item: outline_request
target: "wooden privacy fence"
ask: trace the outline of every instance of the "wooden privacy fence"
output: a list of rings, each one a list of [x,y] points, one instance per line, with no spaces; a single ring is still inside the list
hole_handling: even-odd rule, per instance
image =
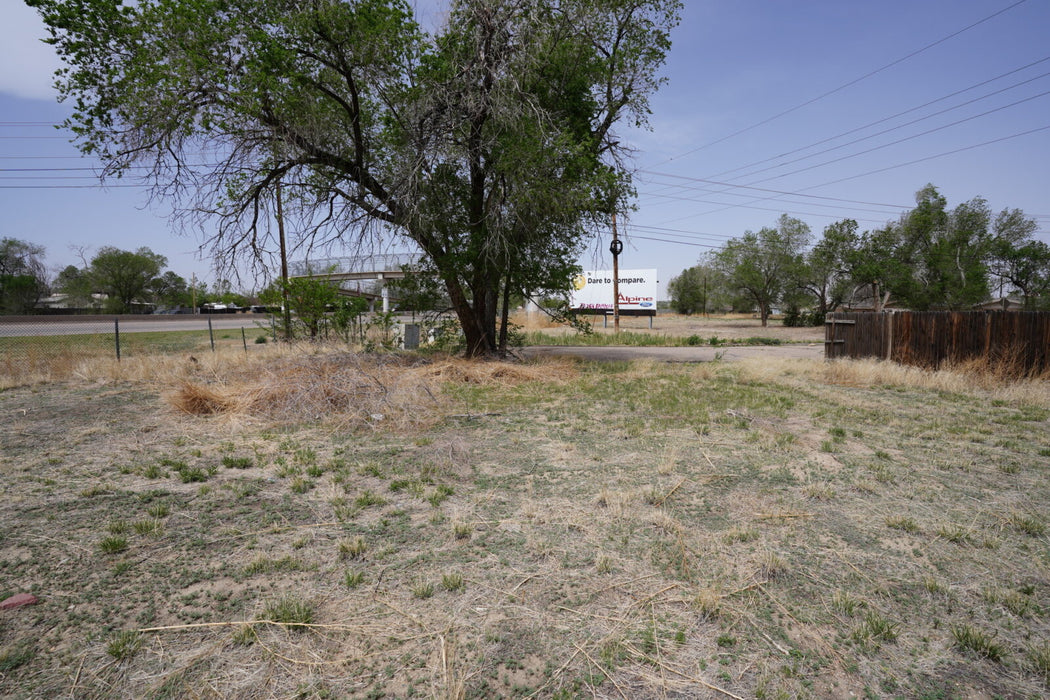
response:
[[[887,311],[878,313],[866,312],[831,313],[826,317],[825,354],[826,359],[872,357],[928,368],[937,368],[946,363],[984,361],[995,367],[1021,375],[1038,375],[1050,371],[1050,312],[998,311],[936,312]]]

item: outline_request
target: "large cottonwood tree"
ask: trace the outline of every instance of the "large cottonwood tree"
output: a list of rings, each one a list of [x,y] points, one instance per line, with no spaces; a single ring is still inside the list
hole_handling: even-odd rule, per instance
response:
[[[808,225],[785,214],[779,218],[776,228],[764,227],[756,233],[749,231],[739,238],[732,239],[713,255],[715,263],[725,276],[727,286],[734,292],[747,297],[758,308],[762,326],[766,326],[773,306],[781,301],[785,293],[791,289],[804,264],[804,253],[809,240],[810,232]]]
[[[106,307],[114,313],[127,313],[131,311],[135,302],[147,303],[153,300],[152,286],[167,263],[167,259],[144,246],[135,251],[127,251],[108,246],[100,249],[91,262],[88,274],[94,287],[107,295]]]
[[[644,126],[680,7],[680,0],[451,0],[447,23],[434,36],[420,31],[406,0],[142,0],[122,6],[118,0],[25,0],[40,11],[66,67],[58,74],[58,88],[76,107],[70,122],[84,151],[101,156],[109,176],[144,172],[156,195],[174,201],[177,210],[213,231],[210,241],[216,254],[261,256],[277,248],[265,215],[279,196],[292,220],[293,245],[362,247],[391,232],[411,241],[442,280],[465,334],[468,356],[486,355],[498,350],[497,311],[514,294],[563,289],[585,240],[626,202],[631,186],[615,126],[625,121]]]

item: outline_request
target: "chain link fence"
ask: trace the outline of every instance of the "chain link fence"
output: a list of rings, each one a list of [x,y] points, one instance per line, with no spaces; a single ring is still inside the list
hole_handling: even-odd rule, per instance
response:
[[[0,317],[0,374],[13,378],[42,374],[53,376],[70,375],[79,363],[95,359],[119,360],[139,356],[185,352],[191,354],[233,348],[248,353],[253,345],[275,341],[277,331],[270,315],[231,315],[139,316],[46,316]]]

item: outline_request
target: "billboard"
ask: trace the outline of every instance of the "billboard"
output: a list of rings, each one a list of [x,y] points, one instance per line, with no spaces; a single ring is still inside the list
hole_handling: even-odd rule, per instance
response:
[[[585,271],[573,279],[573,290],[570,297],[570,308],[579,311],[612,312],[614,307],[614,293],[613,274],[611,270],[603,271]],[[657,269],[642,269],[628,270],[620,269],[619,274],[619,304],[621,312],[634,313],[655,313],[657,301]]]

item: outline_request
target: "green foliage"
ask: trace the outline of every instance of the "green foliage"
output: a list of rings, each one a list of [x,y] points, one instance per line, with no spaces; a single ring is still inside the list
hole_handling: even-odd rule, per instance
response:
[[[836,308],[850,296],[853,286],[848,274],[846,259],[857,243],[858,223],[850,218],[826,226],[822,238],[805,256],[797,271],[795,285],[802,296],[795,300],[797,305],[812,306],[809,316],[801,315],[799,325],[822,325],[826,313]]]
[[[293,597],[287,597],[269,602],[260,615],[258,619],[279,623],[295,631],[304,631],[308,625],[312,624],[314,619],[314,607],[307,602]]]
[[[725,285],[720,271],[709,265],[703,264],[688,268],[669,282],[668,291],[671,297],[671,307],[678,313],[688,315],[696,313],[707,313],[714,310],[713,299],[719,289]]]
[[[398,310],[402,312],[411,312],[414,318],[416,313],[441,312],[450,308],[451,304],[435,269],[418,264],[416,265],[402,265],[401,270],[405,276],[400,279],[392,279],[387,282],[387,287],[392,298],[396,300]]]
[[[326,335],[329,325],[329,310],[334,307],[339,299],[337,286],[328,280],[309,277],[294,277],[287,280],[276,280],[259,295],[260,301],[268,306],[285,307],[294,312],[295,316],[293,323],[286,331],[292,337],[304,335],[314,340]]]
[[[252,458],[243,456],[239,457],[227,455],[222,458],[222,465],[227,468],[246,469],[253,467],[254,465]]]
[[[442,574],[442,588],[449,592],[456,592],[460,591],[464,588],[465,584],[463,576],[457,572]]]
[[[169,308],[184,307],[191,307],[193,303],[192,291],[186,280],[174,272],[170,270],[151,280],[148,286],[153,300],[160,306]]]
[[[864,233],[845,257],[855,284],[868,286],[879,307],[891,299],[900,305],[919,310],[933,308],[964,309],[984,301],[989,295],[989,255],[992,249],[991,214],[984,199],[976,198],[949,211],[946,199],[930,184],[916,194],[916,207],[883,229]]]
[[[823,326],[825,321],[825,314],[817,310],[812,310],[808,311],[792,306],[784,311],[782,322],[785,327],[816,327]]]
[[[116,554],[127,550],[128,546],[128,542],[127,538],[121,535],[112,535],[102,539],[99,544],[100,549],[107,554]]]
[[[8,674],[12,671],[30,662],[36,655],[36,650],[33,644],[29,642],[22,642],[12,647],[0,652],[0,674]]]
[[[0,242],[0,314],[26,314],[31,313],[37,302],[46,293],[48,288],[43,260],[44,248],[38,245],[12,238],[2,238]]]
[[[538,0],[526,4],[453,0],[444,27],[433,36],[420,31],[406,0],[359,0],[355,2],[289,3],[253,0],[228,3],[145,0],[124,4],[86,0],[27,0],[41,14],[64,66],[57,79],[61,97],[75,106],[70,122],[84,152],[99,155],[110,173],[121,174],[146,161],[147,179],[158,194],[184,193],[179,212],[216,217],[211,242],[217,254],[261,260],[275,253],[277,238],[263,223],[280,201],[300,225],[289,234],[291,247],[381,243],[391,232],[421,249],[462,325],[468,355],[490,354],[505,346],[507,310],[515,298],[567,291],[575,260],[591,234],[624,205],[632,187],[615,127],[625,121],[644,127],[681,6],[681,0]],[[199,152],[203,144],[219,155],[212,169],[176,167]],[[320,329],[307,323],[308,334],[313,338]]]
[[[69,265],[60,272],[56,278],[53,285],[54,291],[66,295],[66,304],[71,307],[87,308],[100,306],[100,302],[93,297],[93,284],[88,270]]]
[[[758,233],[746,232],[741,238],[730,240],[713,256],[716,264],[726,277],[728,287],[745,294],[758,309],[763,327],[767,325],[772,307],[782,299],[792,280],[796,278],[803,264],[803,251],[809,237],[809,227],[797,219],[782,215],[776,228],[763,228]]]
[[[148,247],[143,247],[134,252],[126,251],[107,246],[100,249],[91,262],[88,274],[95,289],[107,294],[106,307],[108,311],[115,313],[125,313],[131,311],[133,302],[147,302],[151,300],[150,286],[167,262],[164,256],[154,253]]]
[[[107,653],[118,661],[130,658],[138,652],[144,642],[141,633],[134,630],[124,630],[116,634],[111,640],[107,646]]]
[[[727,277],[707,294],[729,300],[734,310],[745,312],[757,307],[763,318],[776,303],[785,306],[785,326],[821,326],[826,313],[842,305],[872,302],[877,311],[889,303],[912,309],[968,309],[988,300],[993,290],[1018,298],[1025,309],[1050,308],[1050,246],[1033,238],[1038,229],[1037,222],[1020,211],[1007,209],[994,216],[980,196],[949,210],[946,199],[930,184],[916,193],[916,207],[880,229],[859,233],[857,222],[847,218],[827,226],[820,241],[806,252],[804,248],[808,230],[803,223],[782,215],[777,229],[766,229],[731,240],[710,258]],[[688,313],[696,304],[690,281],[702,266],[685,270],[668,288],[679,312]]]
[[[1002,663],[1007,655],[1007,647],[1001,642],[996,640],[994,635],[986,632],[969,624],[964,624],[950,627],[955,646],[960,649],[965,650],[992,661]]]

